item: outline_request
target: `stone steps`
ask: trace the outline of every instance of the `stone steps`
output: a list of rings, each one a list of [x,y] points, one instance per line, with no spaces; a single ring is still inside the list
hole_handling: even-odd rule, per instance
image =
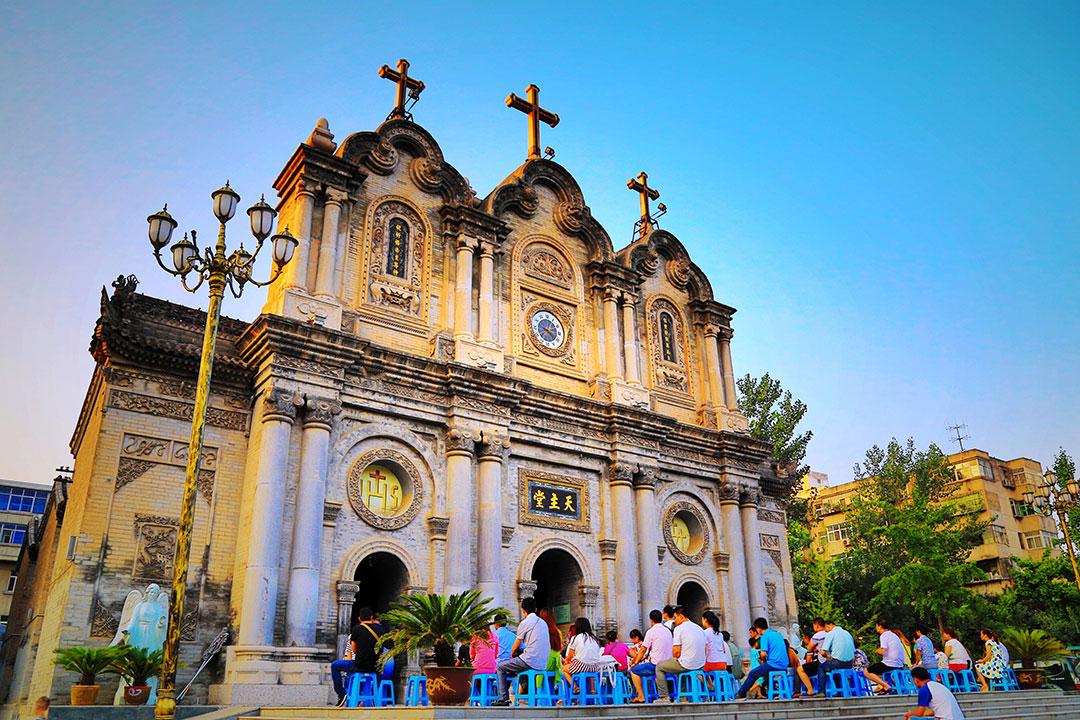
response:
[[[577,720],[583,718],[602,720],[636,720],[677,718],[681,720],[821,720],[829,718],[848,720],[877,720],[902,717],[905,710],[915,707],[914,697],[877,697],[866,698],[790,701],[748,701],[736,703],[702,703],[673,705],[534,708],[464,708],[460,707],[355,709],[321,708],[263,708],[259,715],[246,717],[241,720],[454,720]],[[1020,692],[958,695],[967,720],[1080,720],[1080,695],[1067,695],[1054,689]]]

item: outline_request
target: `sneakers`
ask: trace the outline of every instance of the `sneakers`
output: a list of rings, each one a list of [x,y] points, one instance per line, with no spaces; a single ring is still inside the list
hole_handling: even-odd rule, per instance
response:
[[[662,696],[654,700],[652,704],[671,704],[672,700],[667,696]]]
[[[336,707],[341,708],[341,707],[345,707],[347,701],[347,697],[345,696],[341,696],[338,700]]]
[[[490,703],[490,707],[508,707],[512,704],[510,700],[495,700]]]

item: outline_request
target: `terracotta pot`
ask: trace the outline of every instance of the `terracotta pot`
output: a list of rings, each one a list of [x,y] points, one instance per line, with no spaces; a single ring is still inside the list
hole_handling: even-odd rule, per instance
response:
[[[148,685],[140,685],[138,686],[127,686],[124,690],[124,700],[127,705],[145,705],[149,698],[151,689]]]
[[[71,705],[85,706],[86,705],[95,705],[101,687],[97,685],[87,685],[75,684],[71,686],[70,697]]]
[[[471,693],[472,677],[475,669],[467,667],[449,667],[429,666],[424,668],[424,673],[426,677],[427,691],[430,702],[437,706],[461,706],[467,703]]]
[[[1039,689],[1045,684],[1046,671],[1042,668],[1017,668],[1015,671],[1020,689]]]

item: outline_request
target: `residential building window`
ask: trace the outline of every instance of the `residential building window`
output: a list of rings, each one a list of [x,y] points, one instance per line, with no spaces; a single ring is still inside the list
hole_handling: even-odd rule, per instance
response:
[[[851,527],[849,523],[842,523],[827,526],[826,538],[827,542],[836,542],[850,540],[850,535]]]
[[[1030,531],[1021,534],[1022,546],[1029,550],[1046,549],[1044,548],[1052,547],[1055,539],[1052,534],[1044,531]]]
[[[25,535],[26,527],[27,526],[13,523],[0,523],[0,544],[4,544],[21,546]]]
[[[993,481],[994,477],[993,468],[991,464],[988,460],[981,458],[977,458],[979,474],[983,479]]]
[[[1025,502],[1018,500],[1012,499],[1010,500],[1014,517],[1020,518],[1029,516],[1034,514],[1033,508]]]
[[[43,513],[48,495],[48,491],[44,491],[11,487],[0,487],[0,510],[23,512]]]
[[[992,524],[983,533],[983,544],[998,544],[1006,546],[1010,546],[1008,535],[1004,527]]]
[[[8,580],[6,592],[9,593],[13,593],[16,585],[17,579],[17,574],[13,573],[9,576]]]
[[[985,508],[981,496],[977,493],[973,493],[968,495],[962,496],[955,499],[958,514],[971,513],[976,513],[980,512]]]

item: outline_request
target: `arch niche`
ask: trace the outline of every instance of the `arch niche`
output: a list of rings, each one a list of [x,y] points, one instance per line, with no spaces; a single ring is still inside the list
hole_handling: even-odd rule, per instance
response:
[[[536,544],[523,558],[520,575],[522,591],[530,588],[539,608],[548,607],[555,613],[556,621],[564,631],[567,624],[582,616],[591,618],[598,588],[592,586],[587,562],[576,547],[568,542],[550,540]]]

